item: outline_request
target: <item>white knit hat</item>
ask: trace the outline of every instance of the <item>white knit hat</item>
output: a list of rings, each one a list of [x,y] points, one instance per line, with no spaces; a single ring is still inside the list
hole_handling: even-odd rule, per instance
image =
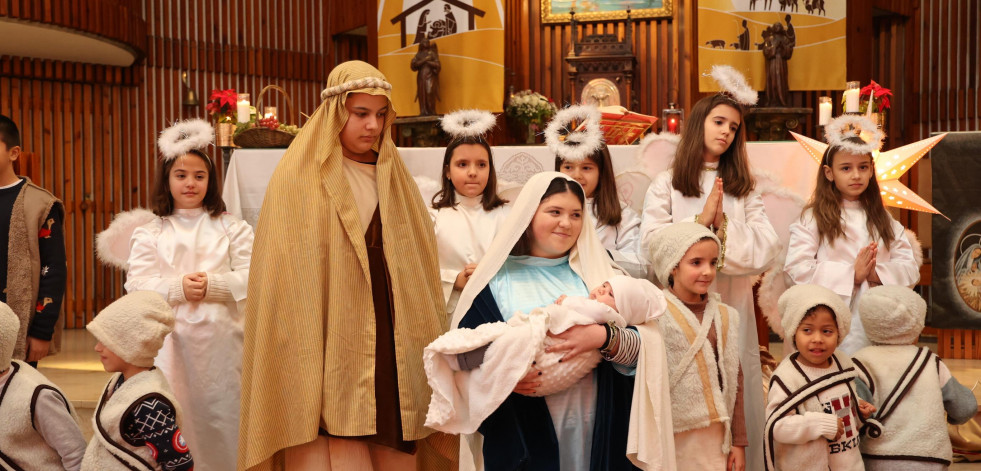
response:
[[[688,249],[701,240],[707,238],[714,240],[717,244],[721,245],[716,235],[705,226],[692,222],[676,222],[655,233],[651,241],[650,256],[656,276],[663,286],[668,286],[668,278],[674,268],[678,266]]]
[[[640,325],[658,317],[663,313],[666,307],[666,302],[663,294],[656,286],[646,279],[634,278],[624,275],[617,275],[608,280],[611,286],[616,307],[618,312],[624,319],[628,325]]]
[[[793,339],[799,325],[808,311],[817,306],[825,306],[831,309],[835,316],[838,329],[838,345],[846,337],[850,330],[851,318],[851,312],[839,295],[824,286],[806,284],[793,286],[783,293],[778,300],[778,309],[780,313],[783,332],[778,332],[785,340],[785,348],[790,347],[796,350]]]
[[[126,362],[139,367],[152,367],[158,350],[162,347],[164,339],[173,329],[175,322],[174,314],[170,306],[159,293],[151,291],[137,291],[125,295],[102,310],[86,327],[102,344]]]
[[[14,349],[21,325],[20,320],[7,304],[0,302],[0,371],[4,371],[10,366]]]
[[[924,326],[927,306],[925,300],[913,290],[903,286],[882,285],[870,289],[862,295],[859,305],[859,310],[867,338],[874,344],[897,345],[910,345],[916,342]]]

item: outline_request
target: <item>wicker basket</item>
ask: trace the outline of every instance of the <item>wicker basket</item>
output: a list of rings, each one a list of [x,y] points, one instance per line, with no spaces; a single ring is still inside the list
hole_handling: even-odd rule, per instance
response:
[[[243,131],[234,137],[234,143],[241,148],[287,148],[296,136],[289,133],[258,126]],[[297,112],[290,96],[283,88],[275,85],[268,85],[262,89],[258,97],[256,105],[256,110],[261,110],[262,100],[265,93],[271,89],[278,91],[284,95],[286,99],[286,103],[293,121],[291,122],[298,123]]]

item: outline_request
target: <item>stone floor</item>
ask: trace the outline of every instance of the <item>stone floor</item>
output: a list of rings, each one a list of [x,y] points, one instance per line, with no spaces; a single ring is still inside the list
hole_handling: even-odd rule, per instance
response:
[[[39,370],[61,388],[74,405],[82,423],[83,431],[87,439],[91,437],[92,431],[91,418],[98,400],[111,374],[105,372],[93,348],[96,342],[86,330],[67,330],[64,335],[62,353],[40,361]],[[944,360],[954,376],[963,384],[973,388],[981,379],[981,360],[965,360],[950,359]],[[977,463],[956,463],[949,469],[959,471],[981,471],[981,462]],[[784,346],[780,343],[772,343],[771,350],[776,357],[782,357]],[[975,394],[981,397],[981,385],[975,388]],[[935,350],[936,344],[923,343]]]

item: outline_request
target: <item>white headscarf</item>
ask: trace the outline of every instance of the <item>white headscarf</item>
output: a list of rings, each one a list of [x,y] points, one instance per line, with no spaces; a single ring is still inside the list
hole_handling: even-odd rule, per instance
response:
[[[654,320],[637,327],[643,342],[638,361],[632,403],[626,456],[642,470],[674,471],[676,467],[666,356],[658,322]],[[451,327],[456,327],[472,305],[473,301],[502,267],[511,251],[528,228],[541,202],[542,196],[555,178],[562,178],[571,182],[576,181],[566,175],[558,172],[543,172],[535,175],[526,183],[513,205],[508,217],[462,292],[453,315]],[[579,237],[569,253],[569,262],[572,269],[584,282],[589,290],[614,277],[625,273],[611,261],[596,233],[590,215],[583,210],[583,227]]]
[[[511,251],[528,228],[541,202],[542,196],[555,178],[561,178],[578,185],[570,176],[557,172],[542,172],[533,176],[523,187],[502,227],[498,229],[497,235],[461,293],[452,318],[451,328],[457,326],[471,306],[475,298],[487,285],[502,267]],[[569,262],[572,269],[584,282],[589,290],[598,286],[612,277],[624,273],[609,258],[595,231],[590,215],[583,209],[583,227],[578,239],[569,254]]]

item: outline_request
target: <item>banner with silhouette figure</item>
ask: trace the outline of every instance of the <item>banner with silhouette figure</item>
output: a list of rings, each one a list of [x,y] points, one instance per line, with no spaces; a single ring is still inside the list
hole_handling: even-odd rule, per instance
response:
[[[700,0],[698,4],[698,62],[701,74],[707,74],[713,65],[731,65],[745,75],[751,86],[761,91],[765,88],[767,70],[786,73],[788,90],[815,90],[844,89],[846,80],[845,46],[846,26],[846,0]],[[699,90],[703,92],[719,91],[718,85],[711,77],[700,75]]]
[[[502,112],[504,97],[504,9],[502,0],[378,0],[378,38],[379,68],[393,85],[392,96],[394,106],[400,116],[442,114],[465,108],[476,108],[497,112]]]

